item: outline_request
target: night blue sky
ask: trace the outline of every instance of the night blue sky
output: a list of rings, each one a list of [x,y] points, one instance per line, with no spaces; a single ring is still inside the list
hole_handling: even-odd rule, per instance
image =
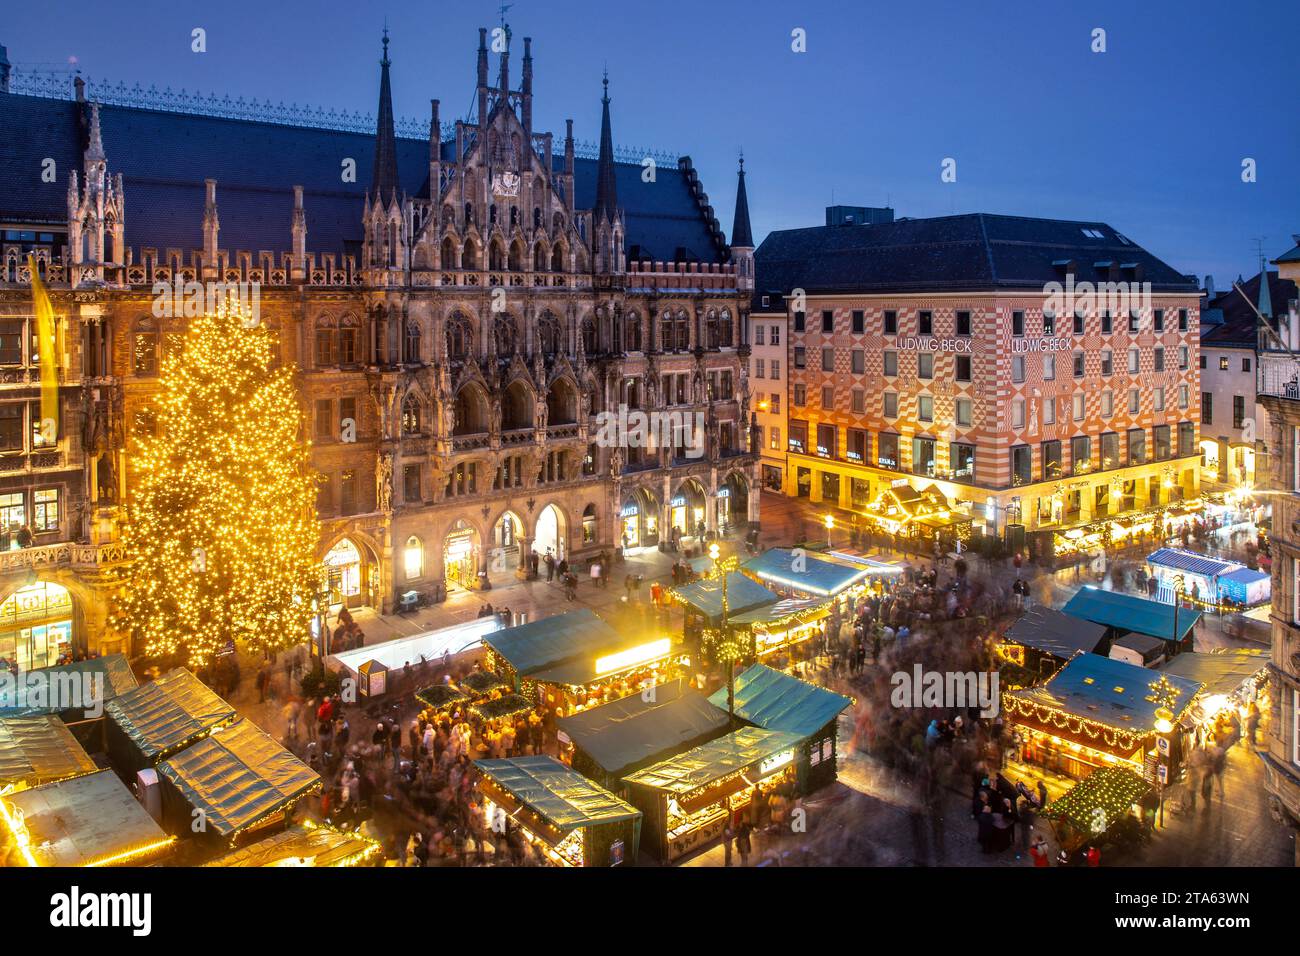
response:
[[[901,217],[977,211],[1106,221],[1185,273],[1214,274],[1219,286],[1257,269],[1256,236],[1271,259],[1286,250],[1300,229],[1300,125],[1296,121],[1295,39],[1300,33],[1300,4],[1258,2],[952,2],[902,3],[658,0],[654,3],[518,0],[507,16],[516,38],[511,79],[517,86],[523,35],[535,38],[535,128],[563,135],[565,117],[573,117],[578,138],[597,138],[601,70],[609,64],[615,142],[691,154],[727,232],[731,227],[736,152],[744,147],[755,238],[774,229],[821,223],[826,204],[893,205]],[[430,97],[442,99],[444,120],[468,114],[473,96],[476,28],[498,22],[493,1],[362,4],[340,0],[184,3],[134,2],[121,14],[98,3],[19,3],[7,10],[0,36],[16,66],[65,63],[73,56],[88,76],[368,112],[376,108],[380,32],[386,15],[391,30],[395,110],[426,121]],[[942,184],[939,170],[944,157],[957,159],[957,183]],[[207,29],[207,53],[190,52],[190,30]],[[1092,29],[1106,29],[1107,53],[1090,52]],[[807,53],[791,52],[791,30],[807,31]],[[1257,183],[1240,181],[1245,156],[1258,163]]]

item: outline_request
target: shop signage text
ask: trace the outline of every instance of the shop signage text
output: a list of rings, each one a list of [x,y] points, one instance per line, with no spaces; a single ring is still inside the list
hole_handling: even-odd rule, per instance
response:
[[[932,337],[904,336],[897,339],[897,348],[902,351],[935,352],[948,352],[969,354],[973,353],[973,340],[969,338],[940,339]]]

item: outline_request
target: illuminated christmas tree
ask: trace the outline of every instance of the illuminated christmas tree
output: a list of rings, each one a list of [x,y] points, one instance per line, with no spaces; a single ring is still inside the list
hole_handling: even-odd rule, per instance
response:
[[[193,668],[202,668],[232,642],[251,652],[285,648],[309,639],[313,599],[321,583],[321,568],[314,555],[319,535],[315,508],[317,480],[309,464],[309,446],[290,368],[272,368],[273,335],[259,324],[246,321],[236,301],[192,320],[181,349],[164,358],[155,408],[155,433],[140,436],[138,452],[131,462],[134,487],[126,538],[130,562],[120,613],[122,626],[137,635],[137,646],[150,656],[182,655]]]

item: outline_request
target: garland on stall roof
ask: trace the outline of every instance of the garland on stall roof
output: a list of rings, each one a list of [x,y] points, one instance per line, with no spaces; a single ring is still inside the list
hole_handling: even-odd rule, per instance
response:
[[[1128,753],[1138,747],[1141,737],[1128,731],[1121,730],[1084,718],[1064,714],[1058,710],[1043,707],[1015,697],[1005,696],[1004,703],[1013,715],[1033,717],[1042,723],[1077,734],[1081,734],[1091,740],[1101,740],[1113,748],[1122,748]]]

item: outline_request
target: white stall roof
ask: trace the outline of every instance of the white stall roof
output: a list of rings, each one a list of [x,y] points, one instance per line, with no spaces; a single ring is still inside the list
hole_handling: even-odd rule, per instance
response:
[[[393,670],[400,670],[407,662],[417,666],[423,658],[431,661],[440,660],[446,652],[453,656],[463,651],[479,648],[485,635],[501,628],[499,617],[494,615],[419,634],[353,649],[333,655],[334,659],[354,673],[366,662],[376,660]]]

